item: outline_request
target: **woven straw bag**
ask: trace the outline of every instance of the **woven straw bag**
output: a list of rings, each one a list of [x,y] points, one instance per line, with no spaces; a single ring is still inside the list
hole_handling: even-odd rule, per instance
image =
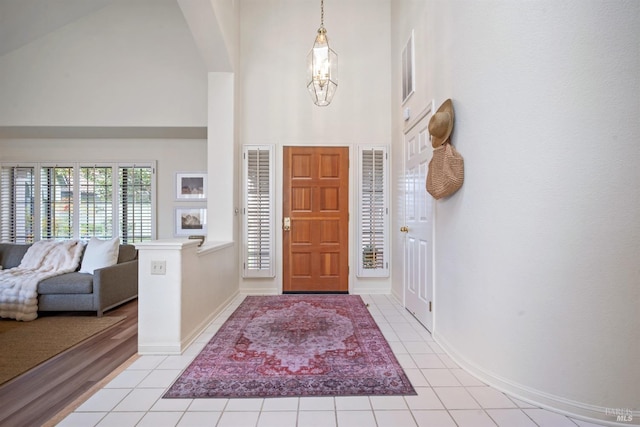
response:
[[[434,149],[432,158],[429,165],[426,182],[426,190],[436,199],[440,199],[448,196],[454,193],[462,186],[464,178],[464,164],[462,156],[458,153],[452,145],[447,141],[442,145]]]

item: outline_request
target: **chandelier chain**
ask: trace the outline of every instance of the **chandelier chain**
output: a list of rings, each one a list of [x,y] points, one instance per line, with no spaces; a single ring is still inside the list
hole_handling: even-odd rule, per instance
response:
[[[321,0],[321,27],[325,26],[324,25],[324,2],[325,1]]]

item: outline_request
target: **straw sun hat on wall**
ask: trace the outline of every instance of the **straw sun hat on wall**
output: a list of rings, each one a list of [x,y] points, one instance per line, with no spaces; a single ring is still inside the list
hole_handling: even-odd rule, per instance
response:
[[[451,99],[447,99],[439,108],[431,118],[428,127],[429,132],[432,136],[432,145],[434,149],[440,146],[448,140],[453,129],[454,117],[453,105]]]

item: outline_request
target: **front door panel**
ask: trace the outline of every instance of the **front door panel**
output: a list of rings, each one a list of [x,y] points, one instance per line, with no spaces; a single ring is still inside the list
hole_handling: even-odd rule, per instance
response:
[[[348,193],[349,185],[348,180],[349,160],[347,147],[284,147],[283,176],[283,218],[289,218],[289,227],[283,229],[283,292],[347,292],[349,268],[348,263],[348,226],[349,218],[348,207],[349,197]]]

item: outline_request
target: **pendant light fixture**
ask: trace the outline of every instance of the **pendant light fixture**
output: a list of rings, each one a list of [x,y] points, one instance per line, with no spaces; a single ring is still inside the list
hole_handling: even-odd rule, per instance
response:
[[[317,32],[314,44],[307,57],[308,69],[308,82],[307,87],[314,103],[319,106],[325,106],[329,105],[336,91],[338,82],[337,67],[337,55],[335,51],[330,49],[326,30],[324,27],[324,0],[321,0],[321,24]]]

